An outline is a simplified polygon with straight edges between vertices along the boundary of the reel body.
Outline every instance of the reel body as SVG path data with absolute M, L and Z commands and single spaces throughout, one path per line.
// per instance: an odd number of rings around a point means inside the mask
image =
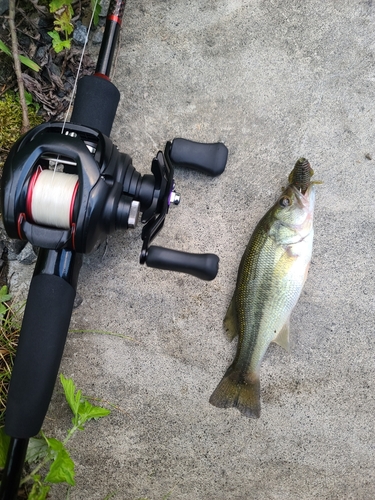
M 128 155 L 120 153 L 107 136 L 87 127 L 71 124 L 65 125 L 65 133 L 61 133 L 64 124 L 56 123 L 37 126 L 14 145 L 4 166 L 2 181 L 1 204 L 5 228 L 10 237 L 27 240 L 37 247 L 57 250 L 63 248 L 74 250 L 80 253 L 88 253 L 109 234 L 117 229 L 125 229 L 135 226 L 140 208 L 153 203 L 154 183 L 147 177 L 143 183 L 140 174 L 136 172 Z M 44 192 L 56 190 L 56 185 L 61 184 L 65 176 L 75 176 L 77 183 L 73 192 L 61 193 L 63 199 L 68 195 L 68 199 L 59 201 L 61 205 L 51 206 L 51 195 L 42 197 Z M 69 209 L 69 227 L 62 227 L 60 210 Z M 40 177 L 38 173 L 48 171 L 54 174 Z M 38 208 L 39 218 L 34 217 L 36 210 L 33 206 Z M 37 184 L 41 184 L 40 189 L 36 190 Z M 55 215 L 50 211 L 57 209 Z M 47 213 L 43 219 L 43 210 Z
M 218 270 L 218 256 L 211 254 L 191 254 L 152 246 L 152 255 L 149 259 L 149 245 L 163 225 L 171 203 L 178 204 L 180 196 L 175 192 L 174 173 L 175 165 L 191 168 L 211 176 L 220 175 L 225 168 L 227 157 L 227 149 L 222 143 L 205 144 L 179 139 L 167 143 L 164 154 L 160 150 L 152 162 L 151 174 L 141 175 L 133 166 L 130 156 L 120 152 L 108 137 L 96 129 L 71 123 L 46 123 L 35 128 L 22 137 L 12 148 L 3 169 L 1 196 L 1 206 L 5 229 L 10 237 L 28 241 L 38 247 L 51 250 L 65 249 L 84 254 L 89 253 L 110 234 L 116 230 L 134 228 L 141 212 L 141 220 L 145 225 L 142 232 L 143 245 L 139 262 L 156 268 L 184 272 L 208 280 L 214 279 Z

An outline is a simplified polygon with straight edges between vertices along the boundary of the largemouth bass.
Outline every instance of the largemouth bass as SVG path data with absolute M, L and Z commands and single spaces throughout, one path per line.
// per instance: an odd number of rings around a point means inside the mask
M 313 235 L 313 216 L 315 197 L 315 183 L 310 181 L 313 172 L 308 161 L 301 157 L 297 162 L 289 177 L 289 183 L 278 200 L 259 222 L 246 248 L 239 267 L 236 288 L 224 321 L 230 341 L 238 334 L 237 352 L 234 360 L 227 370 L 223 378 L 211 396 L 210 403 L 217 407 L 224 408 L 235 407 L 247 417 L 260 418 L 260 365 L 269 345 L 272 341 L 289 350 L 289 319 L 303 288 L 307 275 L 312 253 Z

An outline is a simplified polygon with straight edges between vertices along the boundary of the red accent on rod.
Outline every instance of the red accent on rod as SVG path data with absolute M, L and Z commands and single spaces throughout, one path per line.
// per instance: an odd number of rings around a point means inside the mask
M 121 26 L 122 20 L 123 19 L 118 16 L 114 15 L 109 15 L 107 18 L 107 20 L 115 22 Z
M 106 75 L 102 73 L 98 73 L 98 72 L 93 75 L 104 79 L 110 81 L 110 78 Z

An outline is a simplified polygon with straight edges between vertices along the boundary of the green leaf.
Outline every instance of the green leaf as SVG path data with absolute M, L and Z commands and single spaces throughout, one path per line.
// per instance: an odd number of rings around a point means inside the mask
M 72 8 L 65 7 L 57 17 L 54 22 L 55 28 L 55 30 L 64 32 L 66 36 L 72 33 L 74 28 L 71 22 L 71 19 L 74 12 L 73 12 Z
M 0 290 L 0 302 L 5 302 L 10 300 L 12 295 L 8 294 L 8 288 L 5 284 Z
M 29 58 L 22 55 L 19 55 L 19 60 L 20 58 L 21 63 L 25 65 L 31 69 L 36 72 L 39 72 L 41 68 L 40 67 L 40 66 L 30 59 Z
M 75 485 L 74 476 L 75 476 L 74 467 L 74 463 L 65 447 L 62 442 L 54 438 L 46 438 L 49 447 L 52 451 L 54 455 L 54 459 L 51 465 L 48 473 L 45 479 L 46 482 L 57 483 L 65 482 L 73 486 Z
M 70 5 L 72 4 L 72 0 L 51 0 L 49 4 L 51 14 L 57 11 L 65 6 Z
M 39 65 L 38 65 L 33 61 L 27 57 L 23 56 L 24 55 L 19 55 L 19 59 L 21 63 L 27 66 L 31 69 L 37 72 L 41 69 Z M 7 54 L 8 56 L 12 57 L 12 54 L 9 48 L 0 40 L 0 50 L 1 50 Z
M 2 304 L 0 304 L 0 318 L 3 318 L 5 313 L 7 312 L 7 307 Z
M 83 429 L 83 425 L 88 421 L 92 419 L 97 419 L 106 416 L 110 414 L 110 410 L 98 406 L 94 406 L 86 400 L 82 398 L 81 390 L 76 391 L 76 387 L 72 379 L 66 379 L 62 373 L 60 376 L 60 380 L 63 387 L 66 399 L 74 415 L 73 421 L 73 425 L 77 426 L 81 430 Z
M 79 424 L 82 425 L 88 421 L 92 419 L 97 419 L 106 416 L 110 414 L 110 410 L 97 406 L 92 405 L 92 404 L 85 400 L 79 405 L 78 413 L 79 415 Z
M 25 97 L 26 105 L 29 106 L 33 106 L 37 112 L 39 110 L 40 106 L 38 103 L 33 101 L 33 99 L 32 94 L 28 92 L 25 89 L 24 95 L 25 93 Z
M 92 9 L 96 9 L 94 11 L 94 17 L 93 22 L 96 27 L 99 21 L 99 16 L 101 12 L 102 6 L 101 8 L 101 4 L 99 0 L 91 0 L 91 3 Z
M 66 399 L 72 411 L 74 416 L 77 417 L 81 400 L 81 391 L 76 392 L 76 388 L 74 383 L 72 379 L 66 379 L 62 373 L 60 376 L 60 380 L 63 387 Z
M 33 101 L 31 93 L 30 93 L 26 91 L 24 93 L 26 104 L 28 106 L 32 105 L 33 103 Z
M 44 438 L 38 438 L 32 437 L 29 441 L 26 457 L 26 461 L 29 463 L 39 461 L 45 458 L 48 454 L 49 448 L 47 443 Z
M 32 489 L 28 495 L 28 500 L 44 500 L 46 499 L 50 489 L 50 486 L 47 485 L 43 485 L 40 481 L 40 476 L 34 476 L 33 478 L 35 482 L 34 483 Z
M 0 40 L 0 50 L 1 50 L 7 54 L 8 56 L 12 56 L 11 50 Z
M 56 53 L 57 53 L 61 52 L 64 48 L 68 48 L 69 49 L 71 45 L 71 41 L 69 39 L 67 40 L 61 40 L 59 33 L 55 31 L 49 31 L 48 34 L 52 39 L 52 45 Z
M 5 466 L 7 455 L 10 439 L 10 437 L 6 434 L 5 433 L 4 428 L 3 426 L 0 430 L 0 468 L 4 468 Z

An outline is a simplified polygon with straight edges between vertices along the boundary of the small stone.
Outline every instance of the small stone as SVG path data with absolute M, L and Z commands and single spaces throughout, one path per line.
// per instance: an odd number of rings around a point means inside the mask
M 102 43 L 103 37 L 103 32 L 101 29 L 97 29 L 93 34 L 91 40 L 94 45 L 97 45 Z
M 73 88 L 73 84 L 71 82 L 67 81 L 64 84 L 64 89 L 66 92 L 70 92 Z
M 73 40 L 74 40 L 76 44 L 83 46 L 85 43 L 87 35 L 87 27 L 83 25 L 80 21 L 77 21 L 76 26 L 73 33 Z
M 74 300 L 73 309 L 75 309 L 79 307 L 82 303 L 83 301 L 83 297 L 79 294 L 77 292 Z
M 110 0 L 101 0 L 100 5 L 101 3 L 101 9 L 100 16 L 102 17 L 106 17 L 109 8 Z
M 22 34 L 18 36 L 18 41 L 19 45 L 23 48 L 23 50 L 27 51 L 30 47 L 31 42 L 29 37 L 26 35 Z
M 45 58 L 47 50 L 46 46 L 40 46 L 36 52 L 35 57 L 39 62 Z
M 0 15 L 3 15 L 9 8 L 9 0 L 0 0 Z
M 12 240 L 8 239 L 6 242 L 6 246 L 8 251 L 8 260 L 9 260 L 13 261 L 18 259 L 18 256 L 22 250 L 25 246 L 25 241 L 19 240 Z
M 372 157 L 370 153 L 366 153 L 365 156 L 366 159 L 371 160 L 372 160 Z
M 26 244 L 26 245 L 17 257 L 17 260 L 22 263 L 27 265 L 31 265 L 32 264 L 37 260 L 37 256 L 34 251 L 33 247 L 30 242 Z

